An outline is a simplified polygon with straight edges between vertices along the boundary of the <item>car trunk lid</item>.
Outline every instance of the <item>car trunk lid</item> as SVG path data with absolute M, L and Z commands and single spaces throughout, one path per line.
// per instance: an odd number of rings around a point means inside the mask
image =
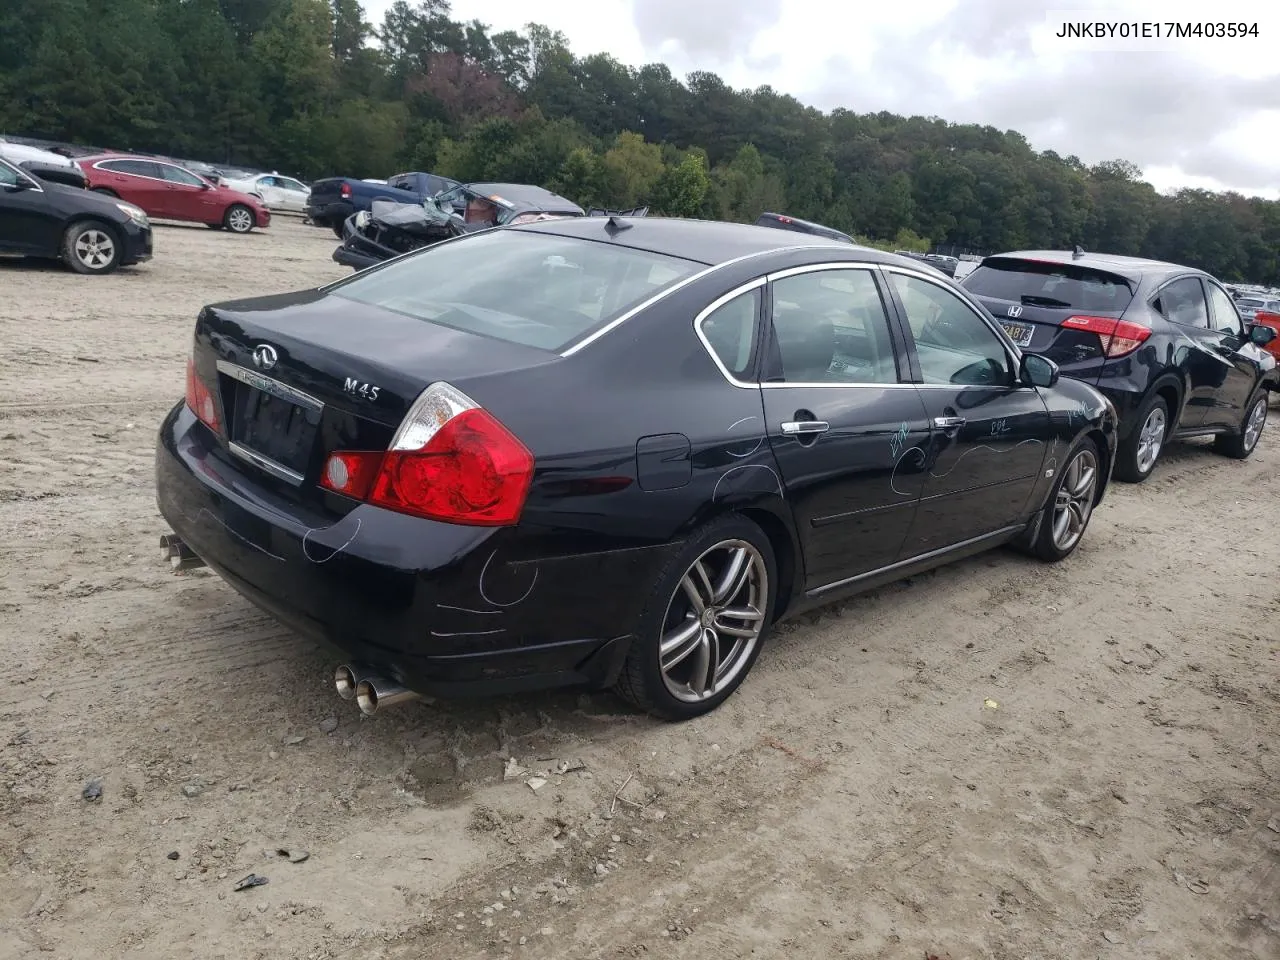
M 557 353 L 485 337 L 365 304 L 358 305 L 359 323 L 353 322 L 356 304 L 317 290 L 208 307 L 197 322 L 193 353 L 196 375 L 214 390 L 220 410 L 221 439 L 228 450 L 267 484 L 285 495 L 318 503 L 331 498 L 316 486 L 327 456 L 336 450 L 386 450 L 414 400 L 431 383 L 444 380 L 464 390 L 469 382 L 559 360 Z

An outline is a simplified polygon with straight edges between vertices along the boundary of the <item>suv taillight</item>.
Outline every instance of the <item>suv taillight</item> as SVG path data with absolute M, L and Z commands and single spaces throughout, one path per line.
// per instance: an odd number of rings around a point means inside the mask
M 1151 336 L 1151 329 L 1141 324 L 1112 318 L 1089 316 L 1070 316 L 1060 326 L 1094 333 L 1099 336 L 1103 354 L 1109 358 L 1122 357 L 1134 351 Z
M 187 366 L 186 389 L 185 403 L 201 421 L 213 432 L 220 433 L 220 423 L 213 394 L 208 386 L 197 374 L 193 358 L 189 358 Z
M 319 482 L 322 488 L 391 510 L 444 522 L 488 526 L 514 525 L 520 518 L 534 470 L 534 456 L 501 422 L 451 385 L 439 381 L 426 389 L 410 410 L 387 451 L 336 451 L 328 457 Z
M 342 198 L 347 199 L 351 197 L 352 193 L 351 186 L 347 183 L 343 183 L 341 186 L 341 194 Z

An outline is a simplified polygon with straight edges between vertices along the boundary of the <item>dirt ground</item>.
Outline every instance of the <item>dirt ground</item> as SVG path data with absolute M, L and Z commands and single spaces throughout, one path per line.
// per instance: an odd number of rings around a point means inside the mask
M 263 616 L 206 570 L 177 575 L 158 559 L 152 459 L 155 428 L 180 393 L 194 316 L 205 302 L 310 286 L 340 276 L 329 232 L 285 220 L 244 238 L 192 227 L 160 227 L 155 261 L 108 278 L 84 278 L 56 268 L 0 262 L 0 807 L 0 957 L 261 958 L 716 957 L 1255 959 L 1280 956 L 1280 626 L 1269 524 L 1280 446 L 1274 435 L 1243 465 L 1191 444 L 1172 446 L 1149 484 L 1114 487 L 1077 554 L 1055 568 L 1000 551 L 888 588 L 778 630 L 741 692 L 712 717 L 673 727 L 639 716 L 608 695 L 568 693 L 458 704 L 413 704 L 367 720 L 332 691 L 333 659 Z M 101 779 L 101 799 L 81 798 L 92 779 Z M 251 872 L 270 882 L 237 892 Z

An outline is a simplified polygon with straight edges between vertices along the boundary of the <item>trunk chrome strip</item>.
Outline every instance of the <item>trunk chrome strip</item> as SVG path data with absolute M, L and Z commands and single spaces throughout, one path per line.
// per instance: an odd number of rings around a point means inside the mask
M 247 368 L 218 359 L 216 365 L 217 371 L 241 382 L 270 394 L 318 412 L 324 409 L 324 403 L 316 398 L 270 377 L 265 376 Z
M 268 473 L 295 485 L 301 485 L 305 480 L 304 476 L 269 459 L 235 442 L 229 442 L 229 448 L 232 453 L 252 463 Z

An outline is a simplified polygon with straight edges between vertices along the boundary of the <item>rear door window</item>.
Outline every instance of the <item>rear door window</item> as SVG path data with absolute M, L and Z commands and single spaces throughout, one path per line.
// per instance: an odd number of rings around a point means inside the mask
M 1207 329 L 1209 325 L 1209 317 L 1201 281 L 1195 277 L 1184 277 L 1167 284 L 1152 303 L 1153 307 L 1168 320 L 1182 325 Z
M 1233 302 L 1223 289 L 1214 283 L 1206 281 L 1205 285 L 1207 289 L 1212 311 L 1213 327 L 1217 332 L 1237 337 L 1242 337 L 1244 330 L 1242 320 Z
M 963 286 L 975 295 L 1033 306 L 1067 309 L 1088 313 L 1119 314 L 1127 308 L 1133 297 L 1133 291 L 1127 280 L 1110 272 L 1069 264 L 1006 258 L 989 258 L 964 278 Z
M 332 294 L 452 328 L 557 352 L 673 284 L 704 268 L 705 264 L 610 244 L 521 230 L 486 231 L 467 238 L 440 245 L 354 277 L 330 288 Z
M 98 164 L 101 169 L 123 174 L 148 177 L 154 179 L 164 179 L 159 164 L 151 161 L 135 160 L 113 160 Z

